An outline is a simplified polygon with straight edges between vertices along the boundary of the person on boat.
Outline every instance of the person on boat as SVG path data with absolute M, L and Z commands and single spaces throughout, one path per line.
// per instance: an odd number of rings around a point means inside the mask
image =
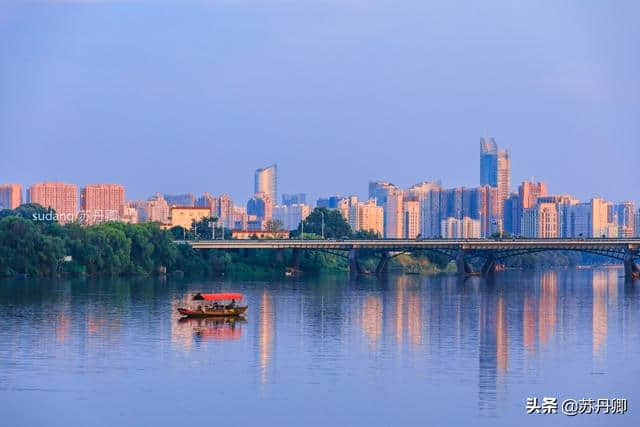
M 235 308 L 235 299 L 232 299 L 231 303 L 229 304 L 229 308 Z

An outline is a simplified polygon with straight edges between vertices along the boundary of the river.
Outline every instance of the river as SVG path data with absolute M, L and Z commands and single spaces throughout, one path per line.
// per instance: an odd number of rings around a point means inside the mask
M 631 425 L 640 408 L 640 284 L 625 284 L 619 269 L 498 272 L 491 280 L 474 277 L 464 280 L 452 275 L 391 275 L 387 278 L 349 281 L 346 275 L 329 275 L 299 279 L 258 279 L 122 278 L 99 280 L 0 280 L 0 424 L 8 426 L 175 426 L 201 424 L 322 426 L 531 425 Z M 180 321 L 176 310 L 195 292 L 239 291 L 245 294 L 249 308 L 246 322 Z M 526 402 L 528 397 L 568 399 L 628 398 L 626 415 L 526 415 Z

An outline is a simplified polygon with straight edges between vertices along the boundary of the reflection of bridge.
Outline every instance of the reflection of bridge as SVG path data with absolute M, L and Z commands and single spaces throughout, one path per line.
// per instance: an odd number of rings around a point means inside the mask
M 458 273 L 465 274 L 473 273 L 469 261 L 475 259 L 482 261 L 481 274 L 493 273 L 498 262 L 507 258 L 519 255 L 547 251 L 576 251 L 600 255 L 622 261 L 625 268 L 625 278 L 640 277 L 640 270 L 635 261 L 640 258 L 640 238 L 630 239 L 598 239 L 526 239 L 504 240 L 471 239 L 401 240 L 388 239 L 372 240 L 214 240 L 186 241 L 195 249 L 241 250 L 246 249 L 263 249 L 276 250 L 281 258 L 283 249 L 293 249 L 292 266 L 297 268 L 300 250 L 313 250 L 331 253 L 348 258 L 351 274 L 359 274 L 361 269 L 358 263 L 359 252 L 364 250 L 379 255 L 380 259 L 376 270 L 377 274 L 386 271 L 388 259 L 403 253 L 422 251 L 442 254 L 456 261 Z

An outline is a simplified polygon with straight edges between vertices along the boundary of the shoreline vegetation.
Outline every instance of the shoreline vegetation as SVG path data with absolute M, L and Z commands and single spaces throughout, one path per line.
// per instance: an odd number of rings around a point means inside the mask
M 36 204 L 25 204 L 13 210 L 0 210 L 0 277 L 54 277 L 59 276 L 88 277 L 151 275 L 181 275 L 250 274 L 284 275 L 292 255 L 290 250 L 286 250 L 278 257 L 274 251 L 262 250 L 229 251 L 195 250 L 188 245 L 174 243 L 185 238 L 194 238 L 192 232 L 176 227 L 165 231 L 156 223 L 126 224 L 118 221 L 86 226 L 76 223 L 61 225 L 54 220 L 41 220 L 37 218 L 53 218 L 52 211 Z M 304 221 L 305 239 L 319 238 L 323 230 L 325 238 L 341 238 L 345 237 L 365 239 L 379 238 L 376 234 L 364 232 L 353 233 L 339 212 L 321 208 L 313 211 Z M 582 264 L 606 263 L 606 259 L 594 255 L 566 252 L 550 252 L 518 256 L 508 260 L 505 268 L 567 267 Z M 455 265 L 444 255 L 429 253 L 399 254 L 390 261 L 389 270 L 415 274 L 451 273 L 455 271 Z M 305 274 L 348 271 L 348 259 L 332 254 L 313 251 L 302 251 L 298 270 Z M 362 250 L 360 263 L 364 271 L 375 272 L 377 259 L 374 254 Z M 196 225 L 198 230 L 206 230 L 197 236 L 204 239 L 210 238 L 211 226 L 206 219 Z M 291 232 L 293 238 L 300 236 L 300 228 Z

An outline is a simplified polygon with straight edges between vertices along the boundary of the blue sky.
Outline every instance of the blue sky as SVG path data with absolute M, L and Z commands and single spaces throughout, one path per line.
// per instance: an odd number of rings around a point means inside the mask
M 0 182 L 31 183 L 44 180 L 60 180 L 79 183 L 114 182 L 125 184 L 128 198 L 144 198 L 154 192 L 228 192 L 241 204 L 251 195 L 254 168 L 278 162 L 281 192 L 308 192 L 314 197 L 336 193 L 365 195 L 369 179 L 385 179 L 403 186 L 438 178 L 446 186 L 479 184 L 479 137 L 494 136 L 501 147 L 511 149 L 513 190 L 522 179 L 545 179 L 553 193 L 570 193 L 584 199 L 597 194 L 612 200 L 640 200 L 640 31 L 640 2 L 628 1 L 447 2 L 371 0 L 182 0 L 0 0 Z

